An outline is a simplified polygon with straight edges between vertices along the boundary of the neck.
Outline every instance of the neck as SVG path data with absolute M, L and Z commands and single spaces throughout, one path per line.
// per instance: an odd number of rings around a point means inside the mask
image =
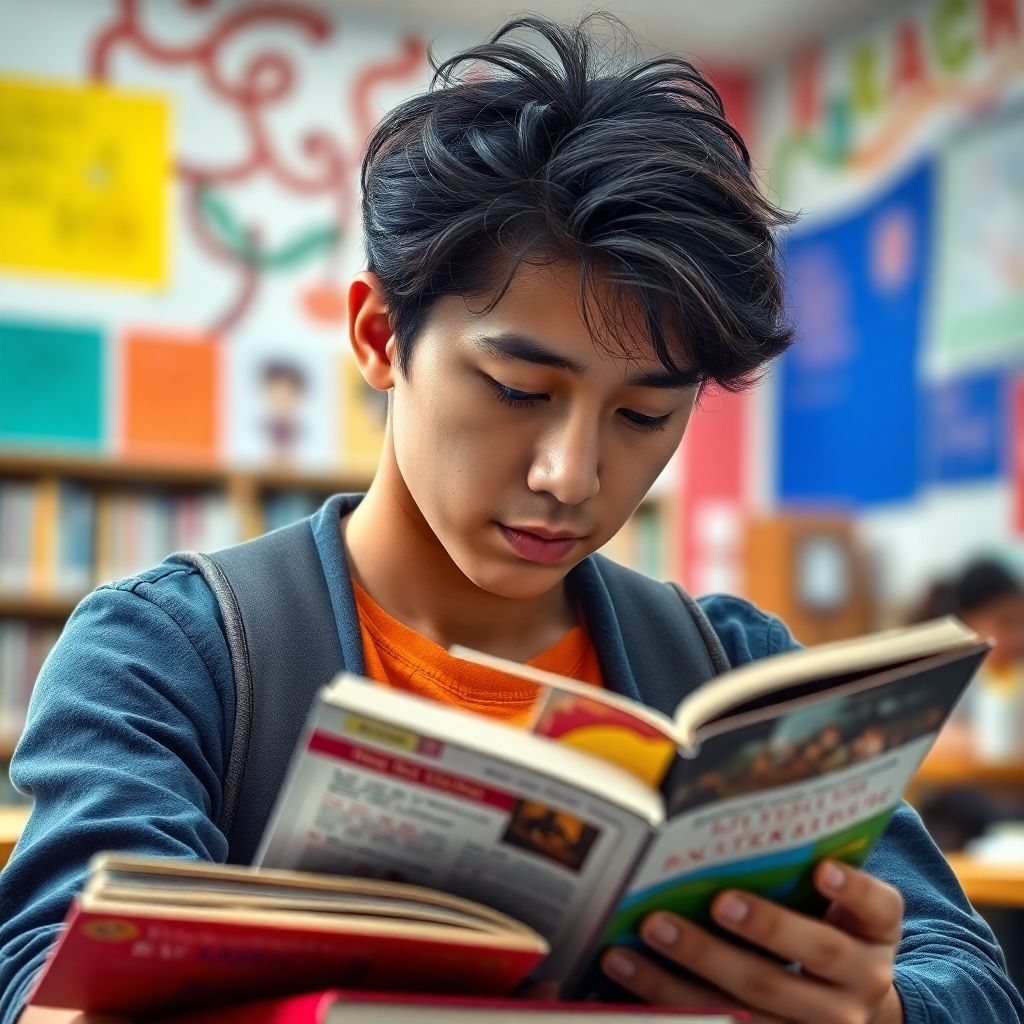
M 389 614 L 422 635 L 445 647 L 456 643 L 513 660 L 528 661 L 558 641 L 576 620 L 564 583 L 549 592 L 530 599 L 511 599 L 482 590 L 463 574 L 433 533 L 406 487 L 387 441 L 380 466 L 365 497 L 342 525 L 352 578 Z

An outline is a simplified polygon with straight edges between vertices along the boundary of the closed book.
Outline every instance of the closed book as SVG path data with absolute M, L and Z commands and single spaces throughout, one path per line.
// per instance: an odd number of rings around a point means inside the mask
M 548 952 L 547 943 L 532 931 L 498 913 L 467 901 L 392 882 L 334 878 L 168 859 L 103 855 L 94 859 L 87 887 L 71 907 L 66 925 L 29 1000 L 31 1005 L 113 1013 L 142 1014 L 214 1007 L 243 1000 L 305 992 L 340 983 L 369 988 L 498 995 L 512 992 Z
M 216 1009 L 161 1018 L 160 1024 L 446 1024 L 450 1021 L 464 1021 L 482 1024 L 623 1024 L 736 1024 L 751 1019 L 747 1013 L 737 1010 L 685 1010 L 662 1007 L 608 1004 L 593 1002 L 561 1002 L 456 996 L 437 996 L 333 989 L 286 998 L 248 1002 Z

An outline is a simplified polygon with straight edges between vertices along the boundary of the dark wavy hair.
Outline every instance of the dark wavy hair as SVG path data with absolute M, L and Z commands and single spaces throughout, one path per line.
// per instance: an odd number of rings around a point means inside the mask
M 949 577 L 934 581 L 908 617 L 908 622 L 923 622 L 939 616 L 973 614 L 1010 597 L 1017 598 L 1024 596 L 1024 583 L 1002 562 L 993 557 L 981 556 L 973 560 Z
M 668 371 L 739 391 L 792 342 L 792 331 L 783 317 L 783 290 L 774 230 L 794 219 L 771 204 L 759 191 L 742 137 L 726 119 L 719 93 L 691 62 L 669 55 L 640 61 L 638 44 L 616 18 L 594 14 L 568 27 L 537 17 L 520 17 L 505 24 L 490 40 L 437 63 L 431 89 L 391 110 L 369 139 L 362 167 L 362 205 L 367 267 L 379 276 L 398 344 L 398 364 L 407 373 L 414 342 L 434 302 L 446 295 L 483 296 L 483 309 L 494 308 L 521 265 L 567 261 L 579 266 L 581 308 L 595 341 L 625 344 L 616 331 L 630 311 L 641 317 L 658 359 Z M 609 26 L 616 46 L 601 47 L 595 28 Z M 591 309 L 600 309 L 600 323 L 613 329 L 595 332 Z M 599 300 L 595 282 L 610 286 Z

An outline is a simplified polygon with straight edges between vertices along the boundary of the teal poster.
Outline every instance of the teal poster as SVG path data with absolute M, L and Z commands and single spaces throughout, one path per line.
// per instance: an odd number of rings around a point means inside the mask
M 0 321 L 0 443 L 9 446 L 38 446 L 96 450 L 103 446 L 104 372 L 104 338 L 97 329 L 23 321 Z

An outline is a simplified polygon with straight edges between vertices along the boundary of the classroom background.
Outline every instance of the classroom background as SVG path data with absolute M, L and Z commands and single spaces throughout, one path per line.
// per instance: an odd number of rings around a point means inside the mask
M 428 45 L 442 56 L 479 39 L 517 9 L 487 0 L 466 7 L 446 0 L 244 2 L 234 0 L 1 0 L 0 5 L 0 766 L 14 750 L 37 669 L 79 597 L 100 582 L 133 573 L 182 548 L 215 549 L 306 515 L 329 493 L 366 486 L 380 443 L 385 405 L 360 379 L 345 341 L 345 281 L 361 264 L 357 177 L 361 146 L 381 112 L 429 82 Z M 820 642 L 902 622 L 933 582 L 982 554 L 1024 574 L 1024 0 L 728 0 L 634 0 L 604 5 L 647 39 L 698 61 L 711 73 L 774 198 L 803 217 L 783 239 L 790 313 L 800 340 L 751 394 L 707 394 L 679 452 L 608 553 L 653 575 L 680 579 L 694 593 L 730 590 L 782 615 L 802 642 Z M 918 793 L 957 786 L 1018 790 L 1024 785 L 1024 744 L 992 760 L 978 740 L 920 775 Z M 957 867 L 988 906 L 1024 904 L 1024 880 L 965 859 Z M 571 17 L 577 5 L 546 2 L 545 14 Z M 1010 859 L 1024 865 L 1018 825 L 1000 833 L 1017 837 Z M 1015 701 L 1024 735 L 1024 667 Z M 0 801 L 20 801 L 9 785 Z

